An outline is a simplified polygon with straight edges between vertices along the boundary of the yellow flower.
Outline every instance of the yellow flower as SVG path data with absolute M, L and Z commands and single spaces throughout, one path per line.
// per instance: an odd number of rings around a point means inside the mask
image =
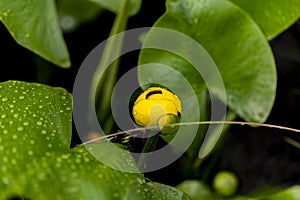
M 174 132 L 174 127 L 164 127 L 165 125 L 170 124 L 177 123 L 180 118 L 182 109 L 181 108 L 180 101 L 176 95 L 169 91 L 165 89 L 158 87 L 151 87 L 142 93 L 137 99 L 134 104 L 132 112 L 135 121 L 138 125 L 145 126 L 151 126 L 160 125 L 162 133 L 169 134 L 169 132 Z

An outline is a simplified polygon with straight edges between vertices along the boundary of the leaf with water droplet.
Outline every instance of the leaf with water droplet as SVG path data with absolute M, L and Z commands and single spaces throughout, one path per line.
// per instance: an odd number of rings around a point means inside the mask
M 153 189 L 159 197 L 164 197 L 161 199 L 166 199 L 166 200 L 170 199 L 175 200 L 190 200 L 191 198 L 185 193 L 173 187 L 168 186 L 160 183 L 155 182 L 151 182 L 149 183 L 148 183 Z
M 13 196 L 23 196 L 30 199 L 108 199 L 119 198 L 130 194 L 137 197 L 136 199 L 161 199 L 162 196 L 154 196 L 150 186 L 148 186 L 142 174 L 134 173 L 136 174 L 124 173 L 107 167 L 101 163 L 86 150 L 85 146 L 78 147 L 73 149 L 69 149 L 71 134 L 71 113 L 72 101 L 71 95 L 62 88 L 55 88 L 40 84 L 20 82 L 18 81 L 9 81 L 0 84 L 0 95 L 9 99 L 0 104 L 1 121 L 0 126 L 0 189 L 1 187 L 0 199 L 7 199 Z M 18 93 L 12 92 L 16 90 L 26 90 L 26 92 L 20 100 Z M 133 160 L 128 158 L 128 162 L 134 165 Z M 9 106 L 13 103 L 14 107 L 13 111 Z M 129 156 L 129 153 L 121 156 Z M 42 101 L 42 110 L 40 107 Z M 100 146 L 105 143 L 99 143 Z

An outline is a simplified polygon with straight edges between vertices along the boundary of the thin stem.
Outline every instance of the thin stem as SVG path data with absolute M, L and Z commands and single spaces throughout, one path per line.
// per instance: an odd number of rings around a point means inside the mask
M 198 153 L 198 158 L 201 159 L 207 156 L 217 144 L 220 140 L 219 140 L 222 135 L 227 131 L 231 124 L 225 123 L 224 126 L 219 125 L 215 126 L 213 130 L 212 131 L 207 133 L 204 139 L 200 149 Z M 233 121 L 237 116 L 235 113 L 229 110 L 226 115 L 225 117 L 225 121 Z
M 146 153 L 151 152 L 154 150 L 154 149 L 158 140 L 159 136 L 159 134 L 155 134 L 155 135 L 149 138 L 147 138 L 146 142 L 143 148 L 142 153 L 139 159 L 138 160 L 138 167 L 141 168 L 146 168 L 147 158 L 148 154 Z
M 193 167 L 194 169 L 198 169 L 200 166 L 202 162 L 203 158 L 207 156 L 217 144 L 220 138 L 228 129 L 230 125 L 231 124 L 226 123 L 226 125 L 224 122 L 224 126 L 217 125 L 211 132 L 207 133 L 202 143 L 201 142 L 201 147 L 197 153 L 197 157 L 194 161 Z M 236 114 L 234 112 L 230 111 L 229 110 L 225 117 L 226 121 L 231 121 L 235 119 L 236 118 Z
M 284 137 L 284 140 L 288 143 L 294 146 L 295 147 L 300 149 L 300 143 L 288 137 Z
M 107 128 L 106 131 L 110 131 L 113 124 L 112 122 L 112 118 L 106 115 L 106 113 L 109 113 L 110 103 L 113 88 L 117 79 L 117 74 L 119 66 L 119 59 L 116 59 L 111 65 L 110 61 L 114 58 L 119 58 L 123 42 L 123 38 L 118 36 L 118 39 L 111 37 L 125 30 L 127 24 L 128 18 L 129 4 L 129 0 L 124 0 L 121 8 L 117 15 L 110 33 L 110 36 L 108 40 L 103 53 L 102 58 L 98 66 L 93 79 L 92 86 L 92 90 L 91 94 L 97 93 L 97 97 L 101 92 L 101 100 L 95 104 L 93 98 L 91 105 L 98 105 L 98 113 L 105 113 L 101 116 L 107 116 L 105 117 L 100 117 L 100 121 L 105 123 Z M 104 75 L 104 71 L 106 75 L 101 79 L 100 75 Z M 110 64 L 109 68 L 105 71 L 108 64 Z
M 202 144 L 203 138 L 205 137 L 204 133 L 205 134 L 207 127 L 205 126 L 200 126 L 199 125 L 198 130 L 192 143 L 188 149 L 186 153 L 187 157 L 186 155 L 187 161 L 186 159 L 185 163 L 187 167 L 187 171 L 192 171 L 194 174 L 193 169 L 189 170 L 195 161 L 198 157 L 198 154 Z M 206 108 L 208 100 L 209 102 L 208 94 L 206 88 L 203 88 L 199 95 L 199 99 L 201 99 L 199 106 L 200 110 L 200 121 L 203 121 L 207 119 L 208 117 L 207 109 Z
M 300 133 L 300 130 L 298 129 L 282 126 L 276 125 L 259 123 L 255 122 L 251 122 L 233 121 L 199 121 L 195 122 L 185 122 L 172 124 L 164 125 L 167 126 L 186 126 L 197 125 L 216 124 L 224 124 L 241 125 L 245 125 L 262 127 L 273 128 L 288 131 L 299 133 Z M 127 134 L 128 135 L 133 135 L 137 133 L 138 132 L 153 129 L 158 129 L 161 127 L 159 126 L 150 126 L 148 127 L 142 127 L 114 133 L 90 140 L 83 143 L 80 145 L 83 145 L 99 141 L 103 141 L 108 140 L 112 137 L 119 135 Z

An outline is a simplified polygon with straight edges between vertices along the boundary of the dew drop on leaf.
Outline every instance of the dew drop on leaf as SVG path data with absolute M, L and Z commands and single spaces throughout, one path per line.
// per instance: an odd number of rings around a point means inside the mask
M 39 126 L 43 125 L 42 124 L 41 120 L 40 122 L 39 120 L 36 124 Z
M 8 98 L 7 97 L 3 97 L 2 100 L 3 102 L 8 101 Z
M 31 155 L 30 156 L 34 154 L 32 150 L 30 150 L 27 152 L 29 154 L 27 155 Z

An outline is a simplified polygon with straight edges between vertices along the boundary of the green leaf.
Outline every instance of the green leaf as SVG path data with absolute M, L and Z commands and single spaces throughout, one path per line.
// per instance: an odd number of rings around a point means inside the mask
M 31 199 L 119 199 L 128 199 L 132 196 L 139 197 L 135 199 L 161 199 L 161 195 L 159 198 L 152 198 L 153 193 L 151 189 L 146 183 L 142 174 L 137 174 L 123 173 L 108 167 L 102 164 L 86 150 L 85 146 L 78 147 L 74 149 L 69 148 L 71 133 L 71 105 L 72 107 L 71 95 L 61 88 L 54 88 L 39 84 L 14 81 L 0 83 L 0 160 L 1 164 L 0 169 L 0 189 L 1 187 L 0 199 L 7 199 L 13 197 L 23 197 Z M 100 146 L 106 143 L 100 143 L 96 145 Z
M 178 31 L 187 35 L 195 40 L 205 48 L 215 62 L 222 77 L 226 90 L 227 100 L 221 95 L 222 89 L 217 85 L 210 85 L 210 91 L 232 109 L 236 113 L 246 121 L 254 121 L 261 122 L 265 121 L 269 114 L 274 102 L 276 86 L 276 71 L 275 64 L 272 53 L 267 40 L 255 22 L 241 9 L 228 1 L 220 0 L 167 0 L 167 12 L 156 22 L 154 26 L 167 28 Z M 139 64 L 152 63 L 160 63 L 171 67 L 185 76 L 198 94 L 197 88 L 201 88 L 206 87 L 199 73 L 187 62 L 189 60 L 161 50 L 154 50 L 144 49 L 141 51 Z M 181 83 L 174 74 L 167 75 L 161 72 L 161 68 L 155 66 L 150 70 L 144 71 L 139 68 L 139 80 L 141 84 L 155 76 L 163 76 L 175 87 L 180 87 Z M 178 44 L 178 49 L 188 55 L 194 52 L 187 41 L 176 41 Z M 145 46 L 154 42 L 159 36 L 154 36 L 151 30 L 145 40 Z M 209 81 L 213 82 L 215 77 L 210 77 Z M 165 37 L 166 45 L 169 39 Z M 199 63 L 205 66 L 208 63 Z
M 110 11 L 116 13 L 118 13 L 121 9 L 123 2 L 127 0 L 108 0 L 110 1 L 104 0 L 90 0 L 88 1 L 93 2 Z M 128 0 L 130 1 L 130 5 L 129 8 L 130 8 L 129 12 L 128 12 L 130 16 L 135 15 L 139 10 L 141 6 L 142 1 L 140 0 Z
M 265 1 L 259 0 L 229 0 L 245 10 L 257 23 L 261 28 L 265 34 L 268 39 L 272 39 L 285 30 L 299 19 L 300 15 L 300 0 L 263 0 Z
M 178 200 L 189 200 L 191 199 L 188 195 L 181 191 L 173 187 L 172 187 L 158 183 L 154 182 L 151 182 L 147 184 L 150 186 L 151 186 L 152 190 L 155 191 L 156 195 L 158 195 L 158 197 L 163 197 L 163 199 Z
M 14 39 L 21 45 L 47 60 L 61 67 L 70 67 L 70 62 L 68 52 L 62 35 L 58 21 L 54 0 L 48 0 L 44 1 L 36 0 L 27 1 L 17 0 L 12 1 L 10 0 L 2 0 L 0 4 L 0 21 L 2 21 L 7 28 Z

